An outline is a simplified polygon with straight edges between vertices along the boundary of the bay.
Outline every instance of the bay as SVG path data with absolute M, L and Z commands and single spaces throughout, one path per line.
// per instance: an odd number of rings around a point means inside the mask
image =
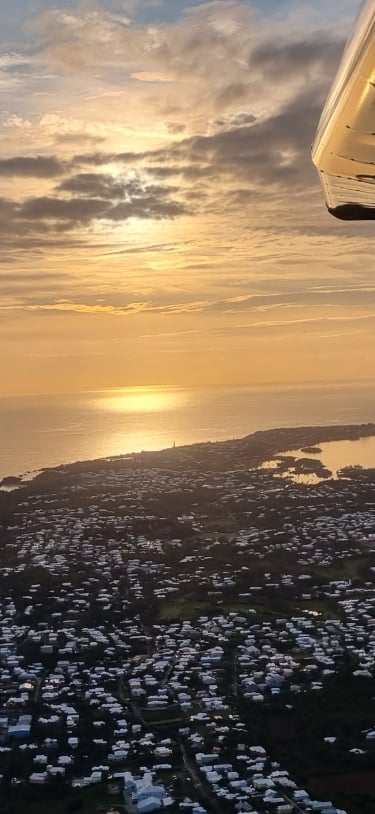
M 366 437 L 355 440 L 348 440 L 320 443 L 319 446 L 320 452 L 315 454 L 310 454 L 300 449 L 296 450 L 288 450 L 283 454 L 292 456 L 298 459 L 302 459 L 307 457 L 319 460 L 332 474 L 335 478 L 344 467 L 352 467 L 361 466 L 365 468 L 375 468 L 375 437 Z

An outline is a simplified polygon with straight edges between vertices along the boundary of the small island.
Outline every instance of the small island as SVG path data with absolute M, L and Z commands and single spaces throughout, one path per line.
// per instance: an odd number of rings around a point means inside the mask
M 305 453 L 306 454 L 320 454 L 322 453 L 322 449 L 320 447 L 316 446 L 307 446 L 301 448 L 301 452 Z
M 286 475 L 288 474 L 292 477 L 295 475 L 314 475 L 321 480 L 331 478 L 333 473 L 319 460 L 308 458 L 301 458 L 299 459 L 289 455 L 281 455 L 277 469 L 278 474 Z

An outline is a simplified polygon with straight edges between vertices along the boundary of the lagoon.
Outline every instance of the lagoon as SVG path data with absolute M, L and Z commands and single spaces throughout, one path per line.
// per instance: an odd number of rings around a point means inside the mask
M 306 457 L 318 460 L 327 468 L 332 472 L 333 477 L 337 478 L 339 471 L 345 467 L 351 467 L 360 466 L 364 468 L 375 468 L 375 437 L 367 437 L 356 440 L 351 440 L 330 442 L 318 444 L 321 452 L 314 454 L 304 452 L 300 449 L 296 450 L 289 450 L 282 454 L 294 456 L 297 460 Z

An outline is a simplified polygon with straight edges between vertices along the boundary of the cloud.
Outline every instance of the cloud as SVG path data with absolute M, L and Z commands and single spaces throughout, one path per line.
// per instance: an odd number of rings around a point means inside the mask
M 8 198 L 0 198 L 0 223 L 3 250 L 20 249 L 27 245 L 34 250 L 48 247 L 59 246 L 62 232 L 74 232 L 82 242 L 82 229 L 86 230 L 96 221 L 118 224 L 133 218 L 151 220 L 172 219 L 188 213 L 187 205 L 177 197 L 175 187 L 161 184 L 152 184 L 135 177 L 123 179 L 105 174 L 83 173 L 66 177 L 49 195 L 29 196 L 19 201 Z M 3 166 L 7 175 L 23 172 L 24 176 L 30 175 L 48 177 L 61 170 L 60 165 L 51 158 L 30 163 L 29 159 L 14 159 L 0 163 L 0 176 Z M 82 250 L 85 244 L 81 242 Z
M 15 208 L 15 213 L 16 217 L 22 220 L 36 220 L 41 221 L 48 220 L 52 220 L 83 223 L 88 222 L 96 218 L 101 218 L 106 210 L 106 206 L 103 201 L 95 199 L 71 199 L 55 198 L 47 196 L 26 199 L 23 203 Z
M 243 295 L 236 297 L 228 298 L 211 303 L 207 310 L 219 313 L 258 312 L 265 312 L 281 308 L 285 310 L 293 308 L 312 308 L 316 307 L 337 309 L 342 307 L 361 308 L 373 305 L 375 308 L 375 287 L 370 288 L 366 286 L 356 288 L 351 286 L 346 288 L 313 288 L 294 291 L 290 290 L 284 293 L 260 294 Z
M 94 173 L 80 173 L 70 177 L 61 183 L 57 189 L 64 192 L 69 192 L 83 196 L 96 197 L 104 200 L 129 201 L 153 196 L 163 198 L 177 191 L 175 187 L 152 184 L 143 182 L 138 178 L 133 176 L 125 178 L 108 174 Z
M 215 126 L 219 127 L 223 127 L 227 129 L 253 124 L 256 120 L 256 116 L 251 113 L 247 112 L 239 112 L 237 113 L 229 114 L 218 119 L 214 122 Z
M 188 215 L 223 218 L 223 229 L 231 232 L 230 245 L 236 244 L 236 229 L 244 242 L 245 219 L 250 233 L 265 228 L 281 241 L 283 233 L 313 237 L 338 232 L 339 226 L 325 220 L 318 181 L 310 159 L 310 147 L 330 80 L 342 48 L 342 27 L 340 23 L 323 33 L 321 21 L 310 26 L 308 37 L 301 17 L 294 12 L 279 19 L 262 16 L 249 3 L 217 0 L 182 11 L 175 21 L 145 26 L 130 20 L 128 11 L 117 15 L 107 6 L 56 7 L 33 19 L 35 42 L 32 56 L 18 54 L 8 57 L 8 62 L 51 77 L 51 90 L 40 95 L 38 116 L 34 108 L 7 115 L 7 156 L 0 161 L 0 176 L 27 180 L 3 192 L 1 226 L 7 246 L 29 240 L 34 249 L 60 245 L 61 233 L 75 233 L 85 252 L 92 224 L 100 221 L 104 244 L 111 248 L 115 225 L 131 218 L 168 220 Z M 11 140 L 18 137 L 39 147 L 33 154 L 9 157 Z M 280 256 L 275 245 L 275 263 L 294 261 Z M 45 181 L 39 188 L 28 181 L 33 178 Z M 87 148 L 76 145 L 87 140 Z M 341 235 L 350 227 L 342 226 Z
M 229 127 L 222 130 L 225 119 L 219 119 L 220 130 L 212 134 L 188 137 L 156 150 L 137 153 L 131 152 L 114 154 L 96 153 L 76 156 L 74 162 L 98 167 L 113 162 L 128 165 L 142 162 L 143 168 L 156 177 L 182 176 L 188 183 L 198 179 L 214 179 L 226 177 L 231 184 L 241 182 L 239 191 L 254 194 L 264 199 L 269 187 L 278 186 L 288 197 L 292 188 L 306 189 L 306 184 L 317 186 L 315 173 L 310 161 L 310 147 L 325 96 L 325 88 L 318 84 L 313 90 L 309 87 L 290 100 L 282 109 L 260 120 L 249 114 L 241 114 L 236 123 L 236 117 L 227 119 Z M 225 195 L 225 188 L 221 187 L 221 195 Z M 247 190 L 243 185 L 245 180 L 248 184 Z
M 65 299 L 52 302 L 29 301 L 26 299 L 19 305 L 27 310 L 43 311 L 50 310 L 103 314 L 125 317 L 137 313 L 168 315 L 194 314 L 231 317 L 242 313 L 247 315 L 249 321 L 245 326 L 237 324 L 236 329 L 272 327 L 294 325 L 305 323 L 328 322 L 369 319 L 375 316 L 375 287 L 367 287 L 363 286 L 332 289 L 318 288 L 280 293 L 243 295 L 217 300 L 193 300 L 188 298 L 171 302 L 157 294 L 152 299 L 123 302 L 122 294 L 111 297 L 112 301 L 94 302 L 84 302 Z M 283 317 L 275 318 L 272 314 L 282 312 Z M 230 327 L 223 325 L 223 330 L 233 330 L 232 323 Z M 297 316 L 290 316 L 293 310 Z M 263 320 L 259 319 L 260 314 L 264 315 Z M 25 279 L 30 279 L 30 275 L 25 275 Z M 373 307 L 374 312 L 367 313 Z
M 29 66 L 31 62 L 29 58 L 24 55 L 20 53 L 10 51 L 0 54 L 0 71 L 12 71 L 20 69 L 24 69 L 25 66 Z
M 47 178 L 52 178 L 63 174 L 65 168 L 64 163 L 55 157 L 35 156 L 19 156 L 6 159 L 0 159 L 0 176 L 6 176 L 10 177 L 15 176 L 24 177 Z
M 15 128 L 22 131 L 30 131 L 32 129 L 32 125 L 31 121 L 15 114 L 10 114 L 3 122 L 3 127 L 9 129 Z
M 207 213 L 248 208 L 252 218 L 252 207 L 274 202 L 275 208 L 288 198 L 293 208 L 293 195 L 307 195 L 309 188 L 319 189 L 310 159 L 310 147 L 328 87 L 343 46 L 340 24 L 331 33 L 314 24 L 308 38 L 301 21 L 295 25 L 292 11 L 283 19 L 269 19 L 255 11 L 249 3 L 216 0 L 186 10 L 176 21 L 147 26 L 133 23 L 126 13 L 122 16 L 100 8 L 83 7 L 79 10 L 54 8 L 34 19 L 37 63 L 79 74 L 83 87 L 91 88 L 90 71 L 95 71 L 97 103 L 111 105 L 112 120 L 90 121 L 76 115 L 70 117 L 51 111 L 44 114 L 40 121 L 48 135 L 67 148 L 86 135 L 99 143 L 103 139 L 121 142 L 118 117 L 134 110 L 134 121 L 142 122 L 148 140 L 151 132 L 158 145 L 145 150 L 145 137 L 134 149 L 92 151 L 75 156 L 73 167 L 81 178 L 67 179 L 60 191 L 88 196 L 80 184 L 97 183 L 83 178 L 88 167 L 113 172 L 112 163 L 146 172 L 149 183 L 175 178 L 182 188 L 179 202 L 200 201 L 200 209 Z M 118 183 L 104 180 L 98 197 L 107 197 Z M 121 89 L 127 103 L 125 111 L 111 95 Z M 93 95 L 81 93 L 85 105 L 92 106 Z M 169 203 L 166 212 L 174 210 Z
M 131 78 L 143 82 L 148 82 L 152 83 L 157 82 L 172 82 L 175 80 L 175 76 L 159 71 L 139 71 L 131 74 Z
M 293 80 L 302 76 L 306 80 L 318 77 L 334 76 L 346 43 L 340 39 L 334 39 L 325 32 L 318 31 L 311 39 L 300 39 L 294 42 L 275 42 L 275 40 L 265 40 L 252 51 L 249 58 L 249 68 L 259 70 L 267 80 L 278 83 Z
M 353 315 L 351 314 L 333 316 L 329 315 L 325 315 L 314 317 L 304 317 L 299 319 L 289 320 L 275 320 L 255 322 L 247 326 L 248 329 L 262 329 L 289 328 L 294 326 L 307 325 L 318 325 L 328 323 L 345 323 L 374 321 L 375 317 L 375 311 L 371 313 Z
M 35 18 L 33 24 L 36 43 L 36 59 L 70 73 L 88 74 L 92 69 L 99 78 L 125 88 L 129 98 L 140 92 L 139 85 L 152 83 L 153 94 L 144 87 L 142 94 L 148 93 L 147 100 L 151 119 L 158 115 L 169 118 L 168 111 L 183 110 L 190 121 L 198 117 L 202 125 L 214 113 L 237 112 L 238 104 L 249 105 L 251 114 L 256 115 L 259 110 L 285 102 L 292 90 L 302 87 L 306 80 L 314 81 L 318 77 L 325 79 L 332 75 L 343 45 L 340 24 L 336 25 L 337 35 L 327 35 L 316 22 L 310 24 L 311 36 L 307 39 L 302 18 L 296 26 L 295 18 L 300 19 L 294 9 L 278 20 L 260 14 L 248 2 L 221 1 L 202 4 L 184 11 L 176 21 L 149 26 L 132 23 L 126 15 L 114 14 L 104 8 L 72 10 L 54 8 Z M 167 83 L 168 87 L 155 87 Z

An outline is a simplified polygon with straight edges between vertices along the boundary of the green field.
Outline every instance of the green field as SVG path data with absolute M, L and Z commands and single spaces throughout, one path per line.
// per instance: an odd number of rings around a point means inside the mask
M 165 602 L 160 606 L 159 615 L 160 620 L 188 620 L 196 618 L 202 615 L 210 616 L 222 613 L 237 613 L 241 615 L 248 615 L 269 620 L 279 617 L 285 617 L 302 615 L 317 614 L 323 618 L 337 618 L 341 612 L 336 603 L 322 600 L 274 600 L 254 601 L 250 599 L 244 602 L 234 601 L 207 602 L 182 598 L 169 602 Z
M 32 789 L 28 787 L 28 796 L 24 791 L 17 794 L 17 791 L 11 792 L 4 798 L 0 797 L 0 808 L 1 814 L 35 814 L 97 814 L 106 812 L 113 808 L 117 809 L 121 812 L 126 812 L 122 795 L 108 795 L 106 784 L 99 784 L 86 790 L 74 789 L 69 789 L 68 794 L 62 797 L 52 796 L 51 789 Z
M 310 568 L 310 573 L 317 577 L 330 580 L 341 579 L 353 579 L 362 578 L 363 574 L 369 567 L 374 565 L 374 557 L 371 558 L 366 555 L 345 559 L 338 559 L 333 563 L 327 566 L 316 567 Z
M 195 618 L 201 615 L 207 615 L 212 603 L 211 604 L 201 601 L 187 600 L 181 599 L 168 602 L 164 602 L 160 609 L 159 615 L 160 619 L 190 619 Z

